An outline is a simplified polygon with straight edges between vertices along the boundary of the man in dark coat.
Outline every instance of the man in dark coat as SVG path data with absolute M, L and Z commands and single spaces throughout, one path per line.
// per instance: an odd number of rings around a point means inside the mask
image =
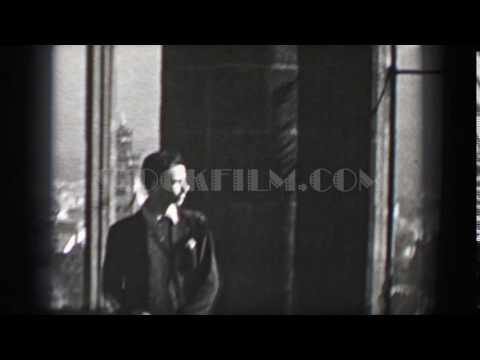
M 123 314 L 207 314 L 211 313 L 219 288 L 219 278 L 213 240 L 205 217 L 202 213 L 181 208 L 189 188 L 187 181 L 186 168 L 180 154 L 164 151 L 151 154 L 145 160 L 142 167 L 142 178 L 149 195 L 141 210 L 134 215 L 118 222 L 111 227 L 108 236 L 103 275 L 103 288 L 107 306 L 111 312 Z

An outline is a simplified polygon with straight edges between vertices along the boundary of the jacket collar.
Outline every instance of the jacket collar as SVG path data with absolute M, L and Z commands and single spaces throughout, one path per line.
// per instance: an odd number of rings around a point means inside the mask
M 184 215 L 184 209 L 176 207 L 177 211 L 178 221 L 174 227 L 174 232 L 175 242 L 188 236 L 191 232 L 191 225 L 187 218 Z M 155 221 L 155 216 L 147 211 L 147 217 L 145 216 L 145 212 L 142 207 L 137 213 L 133 215 L 134 226 L 137 226 L 142 229 L 142 232 L 145 232 L 145 236 L 150 225 L 148 221 Z M 151 215 L 150 220 L 147 219 L 148 215 Z
M 164 217 L 168 218 L 172 221 L 173 225 L 177 225 L 179 222 L 179 213 L 178 208 L 175 204 L 171 204 L 167 209 L 164 214 L 154 214 L 150 211 L 148 210 L 146 206 L 142 206 L 141 212 L 143 216 L 149 225 L 153 225 L 153 226 Z

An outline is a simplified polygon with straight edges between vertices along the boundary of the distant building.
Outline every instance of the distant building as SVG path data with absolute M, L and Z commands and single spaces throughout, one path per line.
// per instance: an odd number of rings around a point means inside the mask
M 52 273 L 51 284 L 52 288 L 51 307 L 56 310 L 67 309 L 79 309 L 82 305 L 84 250 L 86 232 L 85 231 L 84 184 L 81 182 L 56 182 L 52 213 L 52 219 L 54 223 L 53 232 L 53 242 Z
M 125 121 L 123 121 L 116 131 L 116 182 L 115 189 L 116 217 L 117 221 L 130 215 L 135 211 L 136 201 L 135 194 L 136 180 L 140 171 L 139 155 L 133 152 L 133 130 L 127 127 Z
M 80 236 L 83 227 L 81 223 L 74 220 L 68 219 L 70 220 L 61 220 L 56 222 L 54 231 L 55 247 L 55 253 L 61 253 L 66 254 L 70 252 L 73 247 L 81 242 Z
M 76 245 L 84 243 L 85 221 L 84 222 L 85 212 L 83 197 L 84 195 L 84 189 L 81 183 L 64 182 L 56 184 L 55 195 L 53 200 L 52 219 L 54 223 L 54 252 L 59 253 L 68 254 Z

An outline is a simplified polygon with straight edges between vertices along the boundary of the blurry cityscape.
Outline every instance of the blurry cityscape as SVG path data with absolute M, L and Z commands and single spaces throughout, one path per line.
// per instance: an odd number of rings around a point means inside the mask
M 51 270 L 51 307 L 55 310 L 77 310 L 82 307 L 83 291 L 85 233 L 85 204 L 86 144 L 84 135 L 86 130 L 87 80 L 87 45 L 55 45 L 54 50 L 53 95 L 54 175 L 55 182 L 52 184 L 54 233 L 52 244 L 53 261 Z M 124 217 L 135 211 L 145 196 L 137 175 L 140 159 L 148 152 L 158 147 L 158 124 L 161 94 L 160 81 L 162 58 L 161 45 L 115 45 L 114 50 L 114 63 L 112 77 L 112 105 L 113 117 L 112 160 L 113 168 L 111 172 L 115 195 L 110 201 L 109 224 Z
M 85 180 L 76 181 L 58 180 L 54 184 L 53 214 L 54 226 L 53 246 L 54 250 L 52 296 L 52 308 L 58 310 L 73 310 L 82 308 L 84 252 L 86 232 L 85 225 Z M 115 206 L 115 217 L 112 221 L 120 220 L 136 211 L 145 197 L 140 181 L 140 154 L 133 151 L 133 130 L 127 126 L 124 117 L 115 132 L 115 168 L 113 172 L 115 184 L 115 197 L 110 206 Z

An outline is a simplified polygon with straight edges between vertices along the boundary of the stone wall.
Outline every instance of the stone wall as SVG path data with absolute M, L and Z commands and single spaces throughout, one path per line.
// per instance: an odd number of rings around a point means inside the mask
M 163 146 L 181 149 L 193 169 L 257 169 L 262 173 L 271 170 L 284 178 L 295 168 L 302 171 L 299 180 L 305 180 L 306 172 L 322 166 L 336 170 L 347 167 L 369 172 L 371 52 L 370 46 L 313 47 L 288 45 L 238 46 L 164 46 Z M 237 192 L 228 186 L 221 191 L 193 192 L 185 205 L 203 210 L 208 216 L 215 238 L 223 281 L 222 292 L 217 309 L 218 313 L 321 313 L 325 312 L 356 313 L 364 311 L 365 267 L 368 221 L 368 192 L 341 193 L 337 192 L 319 193 L 309 190 L 298 193 L 298 216 L 296 220 L 297 193 L 280 190 L 275 191 Z M 268 182 L 260 181 L 259 188 L 264 190 L 268 186 Z M 300 169 L 297 165 L 297 152 L 300 151 Z M 224 180 L 228 183 L 231 178 L 225 175 Z

